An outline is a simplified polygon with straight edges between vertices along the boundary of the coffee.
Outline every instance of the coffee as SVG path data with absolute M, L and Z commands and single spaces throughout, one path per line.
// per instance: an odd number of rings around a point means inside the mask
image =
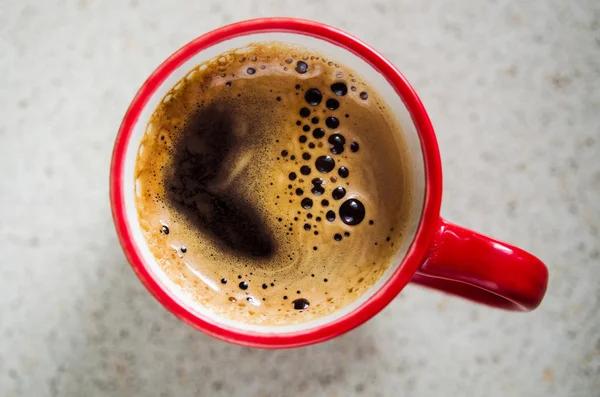
M 355 301 L 379 280 L 391 263 L 404 237 L 413 197 L 409 152 L 396 119 L 381 97 L 352 70 L 306 48 L 270 41 L 227 52 L 191 70 L 162 100 L 151 117 L 136 158 L 136 204 L 140 225 L 152 253 L 168 277 L 199 305 L 223 317 L 251 324 L 288 325 L 323 317 Z

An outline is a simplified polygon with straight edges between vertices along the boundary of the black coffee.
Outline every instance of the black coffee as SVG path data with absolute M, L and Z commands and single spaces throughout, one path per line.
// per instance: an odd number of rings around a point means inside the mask
M 155 257 L 170 279 L 205 308 L 230 319 L 257 324 L 293 324 L 324 316 L 356 300 L 382 276 L 402 243 L 412 198 L 412 178 L 406 145 L 397 122 L 377 93 L 351 70 L 305 48 L 276 43 L 257 43 L 242 51 L 232 51 L 194 69 L 167 94 L 151 118 L 136 161 L 137 205 L 142 230 Z

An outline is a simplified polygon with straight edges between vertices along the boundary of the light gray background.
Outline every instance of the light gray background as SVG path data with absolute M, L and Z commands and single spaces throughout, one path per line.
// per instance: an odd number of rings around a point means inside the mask
M 0 11 L 0 396 L 227 396 L 349 396 L 600 396 L 600 4 L 596 1 L 501 1 L 465 0 L 443 1 L 200 1 L 1 1 Z M 333 24 L 365 40 L 391 59 L 413 83 L 429 111 L 438 134 L 445 174 L 443 213 L 448 219 L 529 249 L 545 261 L 552 272 L 547 297 L 539 310 L 528 314 L 504 313 L 410 286 L 375 319 L 341 338 L 317 346 L 289 351 L 252 350 L 216 341 L 177 321 L 146 292 L 127 265 L 113 230 L 108 199 L 108 170 L 113 141 L 121 119 L 133 95 L 152 70 L 178 47 L 210 29 L 241 19 L 270 15 L 300 16 Z

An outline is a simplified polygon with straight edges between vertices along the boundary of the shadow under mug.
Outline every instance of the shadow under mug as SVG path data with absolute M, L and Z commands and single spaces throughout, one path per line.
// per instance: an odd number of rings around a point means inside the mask
M 415 91 L 395 66 L 369 46 L 339 29 L 316 22 L 291 18 L 266 18 L 239 22 L 212 31 L 183 46 L 154 71 L 137 93 L 125 115 L 115 143 L 110 173 L 110 195 L 113 217 L 121 245 L 133 269 L 150 292 L 169 310 L 183 321 L 218 339 L 247 346 L 273 348 L 297 347 L 320 342 L 341 335 L 366 321 L 383 309 L 410 281 L 503 309 L 528 312 L 539 305 L 546 291 L 548 276 L 547 268 L 538 258 L 518 248 L 450 223 L 440 217 L 442 186 L 441 162 L 435 134 L 427 113 Z M 243 48 L 250 43 L 273 40 L 289 42 L 314 49 L 354 69 L 382 95 L 397 117 L 411 151 L 415 198 L 412 218 L 408 224 L 408 234 L 393 263 L 380 280 L 355 302 L 327 316 L 303 324 L 284 326 L 264 326 L 239 323 L 219 317 L 196 304 L 168 279 L 152 255 L 141 232 L 135 207 L 135 189 L 134 166 L 141 137 L 146 133 L 146 124 L 155 108 L 169 90 L 196 66 L 234 48 Z

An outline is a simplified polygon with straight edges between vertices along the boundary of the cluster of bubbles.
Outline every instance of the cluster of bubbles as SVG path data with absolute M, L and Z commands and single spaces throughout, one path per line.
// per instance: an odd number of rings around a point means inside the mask
M 325 125 L 321 127 L 321 119 L 307 107 L 303 107 L 299 109 L 300 119 L 295 123 L 302 131 L 298 138 L 300 143 L 306 144 L 310 132 L 316 143 L 311 141 L 307 144 L 308 150 L 297 156 L 284 149 L 281 153 L 281 157 L 288 158 L 293 161 L 300 157 L 302 162 L 297 172 L 289 172 L 288 179 L 293 182 L 300 176 L 308 177 L 313 176 L 310 180 L 311 186 L 306 193 L 311 192 L 314 198 L 304 197 L 300 203 L 301 207 L 306 210 L 310 210 L 314 204 L 313 200 L 319 201 L 322 207 L 329 207 L 330 202 L 327 196 L 323 178 L 337 169 L 337 177 L 333 174 L 329 179 L 334 183 L 338 181 L 338 177 L 344 179 L 349 177 L 351 171 L 344 165 L 338 166 L 339 160 L 335 160 L 349 147 L 350 152 L 355 153 L 361 148 L 358 142 L 347 142 L 343 134 L 338 131 L 341 124 L 339 118 L 333 115 L 326 115 L 323 120 Z M 338 214 L 329 208 L 325 216 L 327 221 L 334 222 L 339 214 L 340 221 L 351 226 L 357 225 L 363 221 L 366 213 L 364 205 L 357 198 L 349 198 L 339 205 Z M 329 88 L 331 92 L 331 97 L 327 98 L 324 103 L 326 110 L 333 111 L 340 108 L 340 98 L 348 93 L 347 85 L 343 82 L 335 82 Z M 309 106 L 316 107 L 323 103 L 324 95 L 318 87 L 305 90 L 304 99 Z M 330 197 L 335 202 L 343 199 L 346 195 L 346 188 L 340 185 L 331 190 Z M 330 153 L 314 157 L 310 150 L 327 145 Z M 308 69 L 308 65 L 300 60 L 296 69 L 300 73 L 305 73 Z M 298 186 L 295 190 L 296 195 L 301 196 L 305 195 L 305 190 Z M 359 97 L 364 100 L 369 97 L 364 91 Z M 333 240 L 340 241 L 340 234 L 336 234 Z M 311 228 L 309 224 L 305 224 L 305 230 L 309 231 Z M 302 87 L 298 84 L 294 87 L 298 90 Z M 288 188 L 292 189 L 294 187 L 289 183 Z M 329 134 L 328 138 L 324 139 Z
M 289 173 L 287 188 L 300 199 L 300 209 L 306 211 L 306 221 L 302 226 L 304 231 L 319 235 L 317 224 L 323 220 L 320 216 L 313 216 L 312 210 L 319 205 L 325 212 L 324 218 L 328 222 L 334 222 L 338 219 L 348 226 L 358 225 L 364 220 L 366 213 L 363 203 L 356 198 L 346 198 L 347 192 L 345 187 L 340 183 L 328 192 L 325 187 L 327 178 L 334 184 L 349 177 L 350 171 L 347 166 L 342 164 L 341 154 L 348 150 L 352 153 L 358 153 L 361 147 L 357 141 L 348 142 L 340 130 L 342 123 L 333 112 L 340 108 L 342 98 L 348 94 L 348 87 L 344 81 L 336 81 L 324 93 L 319 87 L 311 87 L 305 90 L 304 97 L 306 104 L 298 110 L 298 119 L 295 124 L 299 129 L 298 141 L 302 144 L 301 153 L 291 153 L 286 149 L 281 150 L 279 158 L 289 161 L 294 161 L 299 168 Z M 303 61 L 297 61 L 295 71 L 304 75 L 309 69 L 309 65 Z M 308 308 L 310 304 L 306 298 L 294 301 L 294 308 L 300 310 Z M 341 241 L 343 237 L 349 237 L 351 233 L 347 231 L 342 234 L 337 232 L 333 236 L 333 241 Z M 324 105 L 323 116 L 319 116 L 316 108 Z M 302 88 L 300 84 L 295 84 L 296 95 L 300 94 Z M 363 91 L 358 97 L 365 101 L 369 95 Z M 293 222 L 283 225 L 293 232 Z M 295 216 L 294 221 L 300 221 L 299 217 Z M 327 152 L 323 154 L 321 148 L 325 148 Z M 308 180 L 309 185 L 301 185 Z M 318 250 L 318 246 L 313 246 L 313 250 Z M 350 114 L 345 114 L 345 118 L 349 118 Z M 303 213 L 298 210 L 298 216 Z

